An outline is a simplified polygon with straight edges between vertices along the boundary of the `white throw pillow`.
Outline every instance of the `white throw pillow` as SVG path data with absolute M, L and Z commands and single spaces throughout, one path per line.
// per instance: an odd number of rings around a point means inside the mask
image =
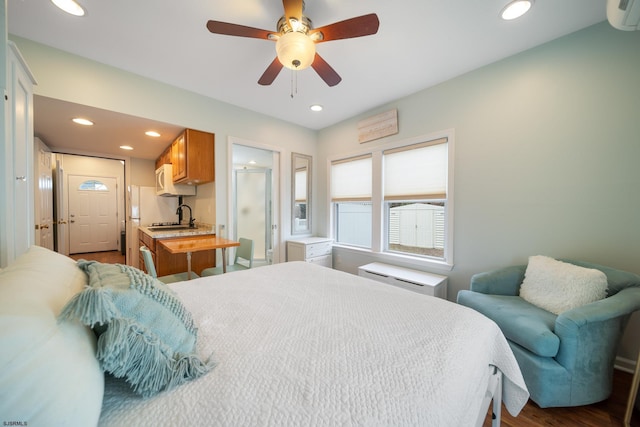
M 544 256 L 531 256 L 525 273 L 525 277 L 520 289 L 520 296 L 525 300 L 534 305 L 556 314 L 597 301 L 606 297 L 607 283 L 606 275 L 599 270 L 586 268 L 563 262 Z
M 104 375 L 96 358 L 96 338 L 90 328 L 74 321 L 58 322 L 57 317 L 64 305 L 87 285 L 87 277 L 70 258 L 37 246 L 32 246 L 29 250 L 0 272 L 0 390 L 0 419 L 5 423 L 20 423 L 31 426 L 89 426 L 97 424 L 101 409 L 104 386 Z

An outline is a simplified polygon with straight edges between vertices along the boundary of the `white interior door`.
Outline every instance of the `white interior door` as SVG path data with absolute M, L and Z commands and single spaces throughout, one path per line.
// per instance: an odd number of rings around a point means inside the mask
M 271 235 L 271 262 L 275 264 L 280 262 L 280 252 L 282 245 L 281 244 L 279 224 L 281 200 L 280 197 L 281 192 L 280 189 L 280 153 L 275 151 L 272 152 L 271 199 L 271 207 L 270 205 L 271 217 L 270 229 Z
M 117 181 L 115 177 L 95 177 L 70 175 L 68 187 L 69 203 L 69 221 L 70 254 L 118 250 L 117 189 Z
M 9 204 L 6 224 L 10 224 L 10 229 L 6 230 L 8 242 L 7 249 L 8 254 L 3 254 L 3 259 L 10 260 L 25 252 L 35 242 L 34 196 L 33 144 L 33 99 L 32 92 L 33 86 L 30 73 L 24 66 L 17 53 L 12 48 L 8 58 L 10 66 L 8 68 L 9 79 L 8 92 L 4 94 L 9 101 L 7 105 L 9 112 L 6 117 L 9 121 L 7 128 L 9 131 L 8 138 L 7 160 L 11 163 L 8 169 L 14 173 L 8 177 L 12 188 L 9 192 L 8 197 L 4 202 Z
M 64 172 L 60 160 L 56 159 L 55 180 L 54 179 L 55 191 L 55 217 L 56 221 L 55 228 L 55 235 L 56 251 L 67 256 L 69 255 L 68 240 L 68 224 L 67 220 L 66 207 L 64 203 Z
M 40 140 L 36 138 L 37 145 L 36 162 L 36 177 L 35 212 L 36 244 L 43 247 L 54 250 L 54 241 L 53 232 L 54 228 L 53 213 L 53 187 L 52 164 L 52 153 Z

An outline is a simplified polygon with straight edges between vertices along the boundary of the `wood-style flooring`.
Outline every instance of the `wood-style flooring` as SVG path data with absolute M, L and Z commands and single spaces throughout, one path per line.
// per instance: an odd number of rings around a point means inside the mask
M 83 259 L 88 260 L 93 260 L 104 263 L 114 263 L 125 264 L 125 256 L 119 251 L 108 251 L 106 252 L 85 253 L 69 255 L 71 258 L 75 260 Z
M 614 383 L 612 396 L 607 400 L 592 405 L 568 408 L 548 408 L 542 409 L 530 400 L 517 417 L 512 417 L 504 407 L 502 411 L 502 427 L 538 427 L 542 426 L 567 427 L 624 427 L 624 418 L 631 381 L 632 374 L 616 370 L 614 376 Z M 125 257 L 118 251 L 90 253 L 71 255 L 73 259 L 85 259 L 108 263 L 125 263 Z M 640 412 L 635 408 L 631 422 L 630 427 L 640 427 Z M 483 427 L 491 427 L 491 412 L 489 411 Z
M 609 399 L 595 404 L 580 407 L 562 408 L 548 408 L 542 409 L 530 400 L 517 417 L 513 418 L 503 406 L 501 426 L 506 427 L 528 427 L 551 426 L 574 427 L 624 427 L 624 419 L 629 392 L 633 375 L 622 371 L 616 370 L 614 374 L 613 392 Z M 640 427 L 640 412 L 635 408 L 630 425 L 632 427 Z M 490 411 L 482 427 L 491 427 Z

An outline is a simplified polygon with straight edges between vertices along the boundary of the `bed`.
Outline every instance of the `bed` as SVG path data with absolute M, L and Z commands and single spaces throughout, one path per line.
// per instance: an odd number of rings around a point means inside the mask
M 487 318 L 465 307 L 335 270 L 302 262 L 285 263 L 172 284 L 171 289 L 190 314 L 198 332 L 195 353 L 212 369 L 171 389 L 145 397 L 135 392 L 128 381 L 103 373 L 95 360 L 96 350 L 95 337 L 79 322 L 56 320 L 54 330 L 73 326 L 78 329 L 61 338 L 64 345 L 52 343 L 60 331 L 41 337 L 44 323 L 56 318 L 74 295 L 87 288 L 87 277 L 71 259 L 34 246 L 13 265 L 0 272 L 0 345 L 11 349 L 12 355 L 0 355 L 0 412 L 5 420 L 37 425 L 39 421 L 61 420 L 57 425 L 98 425 L 103 426 L 142 425 L 278 426 L 393 425 L 456 426 L 482 425 L 492 398 L 497 426 L 502 402 L 511 415 L 517 415 L 528 399 L 528 393 L 513 354 L 498 327 Z M 25 322 L 24 313 L 46 308 L 52 313 L 42 316 L 43 325 L 30 326 L 30 331 L 18 332 L 14 329 Z M 24 289 L 38 282 L 39 297 L 25 297 Z M 53 280 L 73 282 L 73 286 L 57 285 L 63 292 L 53 291 Z M 37 372 L 36 380 L 26 378 L 34 368 Z M 39 339 L 47 340 L 46 346 L 33 345 Z M 9 298 L 21 287 L 21 291 L 11 303 Z M 35 301 L 44 294 L 47 304 Z M 26 333 L 39 335 L 25 340 Z

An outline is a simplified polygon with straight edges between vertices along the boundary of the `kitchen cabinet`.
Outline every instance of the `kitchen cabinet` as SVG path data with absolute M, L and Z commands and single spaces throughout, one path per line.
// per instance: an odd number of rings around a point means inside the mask
M 170 144 L 156 160 L 156 164 L 155 166 L 156 170 L 160 168 L 162 165 L 167 164 L 171 164 L 171 146 Z
M 214 181 L 215 177 L 214 162 L 214 134 L 191 129 L 187 129 L 175 139 L 171 145 L 171 159 L 174 183 L 195 185 Z
M 175 139 L 171 145 L 171 158 L 173 177 L 174 184 L 187 177 L 187 166 L 186 168 L 187 155 L 186 138 L 187 130 Z
M 151 253 L 158 276 L 163 276 L 188 271 L 187 258 L 184 254 L 172 254 L 157 242 L 161 240 L 179 239 L 185 236 L 179 236 L 168 238 L 156 239 L 139 229 L 138 232 L 139 243 L 138 247 L 143 246 L 148 247 Z M 203 269 L 216 266 L 216 255 L 215 250 L 209 250 L 207 251 L 200 251 L 192 253 L 191 266 L 191 270 L 199 275 Z M 146 272 L 143 257 L 139 257 L 139 266 L 138 268 Z M 193 239 L 211 237 L 211 235 L 192 236 Z

